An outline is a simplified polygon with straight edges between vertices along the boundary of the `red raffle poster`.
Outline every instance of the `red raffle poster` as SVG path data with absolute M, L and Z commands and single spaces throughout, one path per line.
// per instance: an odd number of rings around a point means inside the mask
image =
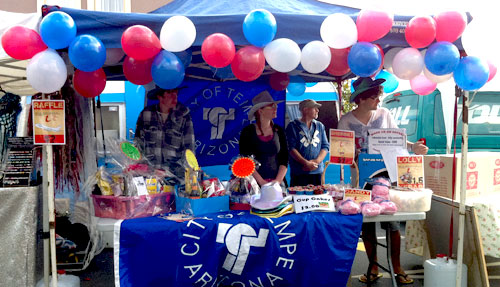
M 330 163 L 351 165 L 354 161 L 355 151 L 355 136 L 354 131 L 340 130 L 334 129 L 330 129 Z
M 416 188 L 424 188 L 424 176 L 423 155 L 416 155 L 412 156 L 397 156 L 397 169 L 398 173 L 397 186 L 401 187 Z
M 347 199 L 351 199 L 355 202 L 359 204 L 365 201 L 370 201 L 371 199 L 371 190 L 355 189 L 345 189 L 344 194 L 344 200 Z
M 49 145 L 65 145 L 65 104 L 64 100 L 33 100 L 32 103 L 33 127 L 33 132 L 34 144 Z

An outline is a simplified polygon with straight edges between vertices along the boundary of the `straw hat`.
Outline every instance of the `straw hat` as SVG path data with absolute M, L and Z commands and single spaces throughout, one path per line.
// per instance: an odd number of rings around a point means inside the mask
M 299 110 L 301 111 L 305 108 L 317 108 L 321 107 L 321 104 L 317 103 L 315 100 L 309 99 L 308 99 L 301 101 L 299 104 Z
M 360 77 L 352 83 L 352 84 L 354 88 L 354 92 L 351 94 L 350 101 L 352 103 L 354 102 L 357 96 L 364 92 L 377 87 L 381 85 L 386 80 L 384 79 L 379 79 L 373 80 L 369 77 Z
M 280 101 L 275 101 L 269 93 L 269 92 L 265 90 L 260 93 L 253 98 L 252 101 L 253 106 L 252 107 L 248 113 L 248 116 L 249 120 L 253 120 L 255 117 L 255 112 L 261 108 L 262 108 L 268 105 L 275 103 L 277 104 L 283 102 L 282 100 Z

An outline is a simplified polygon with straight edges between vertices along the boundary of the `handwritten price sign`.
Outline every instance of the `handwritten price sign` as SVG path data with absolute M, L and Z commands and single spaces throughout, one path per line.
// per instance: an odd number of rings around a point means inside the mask
M 332 196 L 328 195 L 294 195 L 294 203 L 295 213 L 299 213 L 311 211 L 328 211 L 332 212 L 335 211 L 335 208 Z
M 346 189 L 344 193 L 344 200 L 346 199 L 350 199 L 359 204 L 364 201 L 370 201 L 371 199 L 371 192 L 370 190 L 356 189 Z

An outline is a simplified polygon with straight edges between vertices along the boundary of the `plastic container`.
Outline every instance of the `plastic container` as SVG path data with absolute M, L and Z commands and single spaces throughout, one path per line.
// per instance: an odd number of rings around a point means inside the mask
M 430 210 L 431 206 L 432 193 L 434 193 L 429 189 L 425 189 L 414 191 L 404 191 L 400 190 L 390 189 L 389 192 L 389 199 L 395 203 L 399 212 L 425 212 Z
M 433 287 L 437 286 L 442 287 L 456 287 L 456 279 L 457 265 L 456 260 L 448 259 L 443 254 L 443 256 L 433 259 L 426 260 L 424 263 L 424 287 Z M 461 287 L 467 287 L 467 266 L 464 264 L 462 264 L 462 274 Z
M 96 217 L 120 219 L 126 219 L 152 216 L 164 213 L 175 211 L 174 196 L 174 192 L 169 192 L 165 193 L 161 193 L 132 197 L 118 196 L 91 195 L 93 199 L 95 214 Z
M 78 276 L 65 274 L 64 273 L 58 275 L 58 282 L 57 286 L 60 287 L 80 287 L 80 279 Z M 36 285 L 36 287 L 45 287 L 44 281 L 43 277 Z M 52 286 L 52 276 L 50 276 L 49 279 L 49 286 Z

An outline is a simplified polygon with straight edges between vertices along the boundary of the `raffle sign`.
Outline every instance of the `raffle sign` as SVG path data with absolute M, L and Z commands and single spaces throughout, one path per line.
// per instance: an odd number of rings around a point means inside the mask
M 370 129 L 368 132 L 368 154 L 380 154 L 380 149 L 395 148 L 399 148 L 406 149 L 407 138 L 405 129 Z
M 355 135 L 354 131 L 339 130 L 335 129 L 330 129 L 330 163 L 351 165 L 354 161 L 355 151 Z
M 351 199 L 355 202 L 359 204 L 365 201 L 370 201 L 371 199 L 371 190 L 355 189 L 346 189 L 344 193 L 344 200 L 347 199 Z
M 65 102 L 62 100 L 35 100 L 32 102 L 33 126 L 33 136 L 35 145 L 65 145 Z
M 424 176 L 423 155 L 416 155 L 412 156 L 397 156 L 397 169 L 398 173 L 397 186 L 401 187 L 416 188 L 424 188 Z

